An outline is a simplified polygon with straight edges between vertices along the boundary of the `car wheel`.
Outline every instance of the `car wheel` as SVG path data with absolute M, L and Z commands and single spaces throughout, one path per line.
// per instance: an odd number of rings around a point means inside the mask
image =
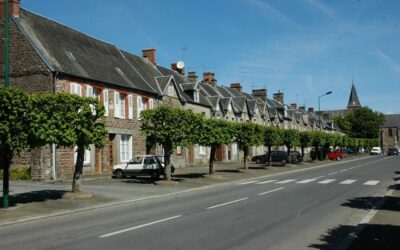
M 125 177 L 125 176 L 122 170 L 120 169 L 119 169 L 115 171 L 115 175 L 117 179 L 121 179 Z
M 286 164 L 286 160 L 284 158 L 281 162 L 282 166 L 285 166 Z

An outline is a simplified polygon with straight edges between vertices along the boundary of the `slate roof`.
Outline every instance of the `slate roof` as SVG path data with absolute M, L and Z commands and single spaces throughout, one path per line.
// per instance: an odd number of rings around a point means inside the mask
M 48 66 L 51 71 L 90 80 L 111 84 L 122 87 L 134 89 L 157 94 L 157 90 L 148 84 L 145 79 L 132 70 L 132 66 L 126 58 L 126 54 L 113 45 L 99 40 L 56 22 L 32 13 L 21 8 L 19 17 L 13 17 L 13 19 L 26 37 L 43 60 Z
M 231 102 L 231 97 L 221 97 L 220 99 L 220 103 L 222 108 L 225 112 L 227 111 Z
M 400 126 L 400 114 L 392 114 L 388 115 L 385 115 L 385 120 L 382 127 L 389 128 L 399 128 Z
M 211 106 L 213 110 L 214 112 L 219 104 L 220 106 L 219 102 L 220 98 L 219 96 L 206 96 L 207 99 L 211 105 Z

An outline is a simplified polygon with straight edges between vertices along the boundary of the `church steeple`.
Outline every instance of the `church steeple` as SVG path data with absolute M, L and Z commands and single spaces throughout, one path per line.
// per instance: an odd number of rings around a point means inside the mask
M 355 88 L 354 81 L 353 79 L 352 84 L 352 86 L 351 91 L 347 108 L 348 110 L 352 110 L 356 109 L 361 108 L 361 105 Z

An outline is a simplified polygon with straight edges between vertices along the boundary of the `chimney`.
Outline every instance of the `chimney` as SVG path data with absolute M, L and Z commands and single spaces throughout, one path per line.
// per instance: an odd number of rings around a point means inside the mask
M 190 71 L 189 73 L 188 71 L 188 75 L 187 77 L 190 81 L 197 82 L 198 75 L 197 77 L 196 72 L 192 71 Z
M 142 55 L 144 58 L 148 58 L 155 66 L 156 64 L 156 49 L 154 48 L 149 48 L 151 49 L 146 49 L 142 50 Z
M 231 83 L 230 88 L 236 89 L 237 90 L 241 92 L 242 92 L 242 87 L 240 83 Z
M 313 107 L 309 107 L 308 110 L 309 113 L 313 113 L 314 112 L 314 108 Z
M 290 105 L 292 109 L 297 109 L 297 104 L 295 103 L 291 103 L 291 105 Z
M 20 0 L 0 0 L 0 18 L 5 18 L 5 2 L 8 1 L 9 1 L 9 13 L 10 17 L 13 16 L 17 17 L 19 16 L 20 6 Z
M 180 69 L 178 68 L 177 63 L 172 63 L 171 65 L 171 69 L 177 72 L 182 75 L 185 75 L 184 68 L 184 67 Z
M 267 89 L 253 89 L 252 92 L 252 96 L 257 98 L 258 97 L 262 99 L 264 101 L 266 101 L 267 97 Z
M 280 102 L 283 106 L 284 102 L 284 93 L 281 93 L 279 90 L 278 93 L 274 93 L 273 96 L 273 100 Z
M 217 80 L 215 78 L 215 73 L 213 72 L 204 72 L 203 75 L 203 79 L 202 81 L 207 83 L 213 86 L 214 88 L 217 84 Z

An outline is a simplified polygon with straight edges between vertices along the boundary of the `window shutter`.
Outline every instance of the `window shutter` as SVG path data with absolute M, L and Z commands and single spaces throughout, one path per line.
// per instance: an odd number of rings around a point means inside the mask
M 93 87 L 91 86 L 87 86 L 86 89 L 86 96 L 89 97 L 94 97 L 93 92 Z
M 74 87 L 75 89 L 75 83 L 71 83 L 70 86 L 70 93 L 73 94 L 74 94 L 74 89 L 75 91 Z
M 133 119 L 133 97 L 132 95 L 128 95 L 128 119 Z
M 140 113 L 142 110 L 142 97 L 138 96 L 137 99 L 137 118 L 140 119 Z
M 105 116 L 108 116 L 109 114 L 109 92 L 106 88 L 103 92 L 103 102 L 105 110 Z
M 114 91 L 114 117 L 118 117 L 117 118 L 120 116 L 119 113 L 120 108 L 119 105 L 120 107 L 119 93 L 116 91 Z
M 80 96 L 82 97 L 82 88 L 80 84 L 75 84 L 76 90 L 76 92 L 75 93 Z
M 154 100 L 155 99 L 151 98 L 149 100 L 149 109 L 153 109 L 154 107 Z

